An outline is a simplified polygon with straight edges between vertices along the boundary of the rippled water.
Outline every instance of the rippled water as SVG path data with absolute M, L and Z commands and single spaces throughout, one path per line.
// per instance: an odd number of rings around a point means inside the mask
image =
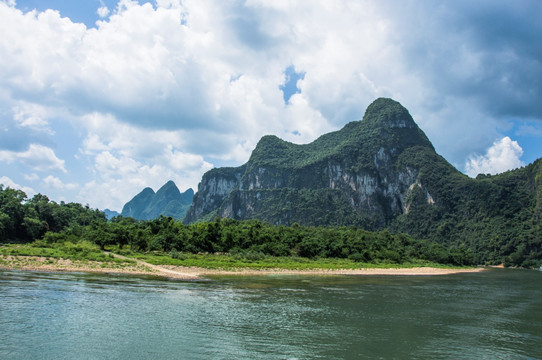
M 345 276 L 323 277 L 276 276 L 254 277 L 223 277 L 204 282 L 183 282 L 156 278 L 75 273 L 67 274 L 9 271 L 0 271 L 0 359 L 325 359 L 391 358 L 412 359 L 542 359 L 542 272 L 522 270 L 492 270 L 483 273 L 421 277 Z

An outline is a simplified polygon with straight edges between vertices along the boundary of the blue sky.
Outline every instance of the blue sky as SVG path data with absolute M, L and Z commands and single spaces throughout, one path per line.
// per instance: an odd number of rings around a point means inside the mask
M 75 1 L 63 0 L 20 0 L 16 2 L 16 7 L 25 12 L 36 10 L 40 12 L 46 11 L 48 9 L 53 9 L 58 11 L 62 17 L 66 17 L 75 22 L 84 23 L 88 28 L 96 26 L 96 21 L 101 19 L 97 10 L 100 8 L 105 7 L 109 10 L 114 10 L 117 4 L 117 0 L 79 0 Z
M 271 133 L 294 143 L 307 143 L 350 122 L 361 119 L 367 106 L 377 97 L 390 97 L 401 102 L 432 141 L 437 151 L 457 168 L 473 177 L 478 173 L 498 173 L 527 164 L 542 156 L 542 11 L 540 0 L 420 1 L 367 0 L 363 1 L 276 1 L 162 0 L 144 1 L 114 0 L 0 0 L 0 136 L 0 184 L 22 189 L 30 196 L 41 192 L 56 201 L 75 201 L 95 207 L 117 210 L 146 186 L 156 189 L 172 178 L 181 189 L 196 188 L 203 173 L 216 166 L 236 166 L 245 162 L 261 136 Z

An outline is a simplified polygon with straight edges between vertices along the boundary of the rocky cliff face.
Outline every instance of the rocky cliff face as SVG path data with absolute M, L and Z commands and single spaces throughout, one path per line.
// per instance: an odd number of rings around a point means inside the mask
M 215 169 L 204 175 L 185 222 L 209 220 L 216 216 L 237 219 L 258 219 L 273 224 L 291 225 L 295 223 L 318 226 L 355 226 L 370 230 L 388 229 L 393 232 L 404 232 L 419 238 L 435 241 L 455 248 L 460 252 L 468 249 L 481 256 L 480 260 L 491 262 L 498 258 L 506 263 L 537 267 L 542 249 L 542 158 L 525 167 L 494 176 L 480 174 L 476 179 L 468 178 L 436 153 L 431 143 L 418 127 L 406 109 L 392 99 L 378 99 L 367 108 L 363 120 L 349 123 L 341 130 L 326 134 L 309 144 L 297 145 L 283 141 L 275 136 L 264 136 L 257 145 L 247 163 L 237 168 Z
M 348 124 L 342 130 L 325 135 L 307 145 L 298 145 L 286 142 L 274 136 L 266 136 L 261 139 L 248 162 L 240 168 L 214 169 L 204 175 L 185 222 L 192 222 L 217 216 L 239 219 L 258 218 L 275 224 L 290 224 L 294 222 L 311 225 L 359 225 L 368 228 L 382 228 L 398 215 L 408 212 L 412 201 L 420 198 L 411 195 L 415 191 L 423 193 L 428 204 L 435 204 L 435 200 L 421 177 L 421 167 L 411 164 L 402 157 L 406 150 L 419 149 L 433 154 L 435 149 L 404 107 L 390 99 L 377 99 L 367 110 L 363 120 Z
M 236 168 L 223 168 L 213 169 L 205 173 L 201 181 L 198 186 L 198 191 L 194 196 L 192 204 L 187 213 L 184 221 L 188 223 L 199 220 L 208 219 L 218 214 L 217 210 L 222 204 L 231 192 L 237 188 L 244 171 L 244 166 Z

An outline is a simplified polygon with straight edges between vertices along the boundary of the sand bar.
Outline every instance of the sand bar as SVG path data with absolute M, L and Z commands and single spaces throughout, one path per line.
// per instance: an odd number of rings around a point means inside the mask
M 13 256 L 0 256 L 0 269 L 60 272 L 91 272 L 138 275 L 151 275 L 184 280 L 201 280 L 208 276 L 232 275 L 247 276 L 269 275 L 273 274 L 296 275 L 369 275 L 378 276 L 382 275 L 399 276 L 422 276 L 445 275 L 460 273 L 467 273 L 485 271 L 484 267 L 472 268 L 439 268 L 425 267 L 403 268 L 373 268 L 351 269 L 320 269 L 300 270 L 278 269 L 264 269 L 260 270 L 248 269 L 225 270 L 219 269 L 210 269 L 195 267 L 190 267 L 158 265 L 153 265 L 139 260 L 133 265 L 123 264 L 119 266 L 110 263 L 73 261 L 68 259 L 47 259 L 42 257 L 22 256 Z M 113 255 L 120 258 L 125 258 L 118 255 Z

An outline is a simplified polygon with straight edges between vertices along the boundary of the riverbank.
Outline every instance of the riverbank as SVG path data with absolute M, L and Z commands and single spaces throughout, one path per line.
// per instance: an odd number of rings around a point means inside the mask
M 242 276 L 253 276 L 279 274 L 290 275 L 357 275 L 422 276 L 446 275 L 460 273 L 480 272 L 486 270 L 482 268 L 445 268 L 425 267 L 393 268 L 370 268 L 348 269 L 309 269 L 305 270 L 285 269 L 251 269 L 243 268 L 226 270 L 220 269 L 210 269 L 198 267 L 191 267 L 168 265 L 155 265 L 139 260 L 113 254 L 111 255 L 118 259 L 125 260 L 125 262 L 109 262 L 59 259 L 31 256 L 0 256 L 0 269 L 35 271 L 66 272 L 91 272 L 140 275 L 150 275 L 185 280 L 199 280 L 211 276 L 237 275 Z

